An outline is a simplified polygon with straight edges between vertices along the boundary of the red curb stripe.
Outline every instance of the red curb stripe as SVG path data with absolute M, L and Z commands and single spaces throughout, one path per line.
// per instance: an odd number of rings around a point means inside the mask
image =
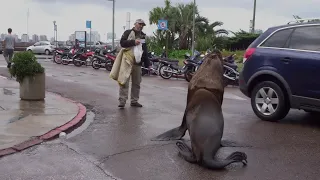
M 20 151 L 35 145 L 38 144 L 42 143 L 44 141 L 40 139 L 36 137 L 36 138 L 29 140 L 14 146 L 12 148 L 18 151 Z
M 0 150 L 0 157 L 2 157 L 6 155 L 12 154 L 28 148 L 35 145 L 39 144 L 45 141 L 53 138 L 60 134 L 62 132 L 70 129 L 86 119 L 86 107 L 80 103 L 77 103 L 77 102 L 67 98 L 65 98 L 55 93 L 47 92 L 53 94 L 58 97 L 70 102 L 75 103 L 76 103 L 79 109 L 78 110 L 78 114 L 71 120 L 65 124 L 61 126 L 51 130 L 43 135 L 39 136 L 16 145 L 10 148 Z
M 18 152 L 14 149 L 12 148 L 6 148 L 8 149 L 4 149 L 0 150 L 0 157 L 11 154 Z
M 78 109 L 79 107 L 78 113 L 72 120 L 61 126 L 52 130 L 45 134 L 39 137 L 40 139 L 45 140 L 50 139 L 56 136 L 62 132 L 72 127 L 77 124 L 82 120 L 83 120 L 86 115 L 86 107 L 79 103 L 77 103 Z

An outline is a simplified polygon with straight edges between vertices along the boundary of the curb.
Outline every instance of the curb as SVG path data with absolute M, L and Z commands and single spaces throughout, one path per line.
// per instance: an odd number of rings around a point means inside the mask
M 52 94 L 67 101 L 77 104 L 78 108 L 78 114 L 71 120 L 65 124 L 54 129 L 53 129 L 46 133 L 40 136 L 34 137 L 26 141 L 16 145 L 10 148 L 2 149 L 0 151 L 0 158 L 6 155 L 12 154 L 18 152 L 19 152 L 30 147 L 41 143 L 58 137 L 61 132 L 64 132 L 69 133 L 75 129 L 83 124 L 86 119 L 86 107 L 80 103 L 78 103 L 70 99 L 62 97 L 62 96 L 55 93 L 50 92 L 46 92 Z

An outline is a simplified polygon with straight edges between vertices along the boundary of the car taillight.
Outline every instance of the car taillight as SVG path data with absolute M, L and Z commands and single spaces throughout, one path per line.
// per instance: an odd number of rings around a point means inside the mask
M 243 63 L 252 56 L 255 51 L 255 48 L 251 48 L 247 49 L 244 55 L 243 59 Z

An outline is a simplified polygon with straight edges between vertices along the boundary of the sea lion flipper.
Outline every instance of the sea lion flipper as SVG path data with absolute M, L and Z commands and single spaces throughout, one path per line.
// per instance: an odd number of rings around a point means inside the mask
M 186 131 L 180 129 L 182 128 L 178 127 L 176 128 L 175 128 L 165 132 L 166 133 L 161 134 L 156 137 L 151 139 L 151 141 L 163 141 L 178 140 L 182 138 L 185 134 Z
M 190 147 L 185 143 L 181 141 L 177 141 L 179 142 L 176 142 L 176 144 L 179 149 L 179 154 L 187 161 L 191 163 L 195 163 L 197 162 L 195 157 Z

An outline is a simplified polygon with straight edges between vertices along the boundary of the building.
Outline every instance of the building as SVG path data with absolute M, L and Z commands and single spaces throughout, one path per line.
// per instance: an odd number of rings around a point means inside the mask
M 107 33 L 107 40 L 112 40 L 112 35 L 113 33 Z M 115 40 L 116 38 L 116 33 L 114 33 L 114 38 Z
M 69 37 L 69 41 L 74 42 L 75 40 L 75 34 L 71 34 Z
M 21 37 L 21 42 L 29 42 L 30 38 L 29 38 L 28 34 L 22 34 Z
M 39 40 L 39 36 L 35 34 L 33 35 L 32 36 L 32 41 L 34 42 L 38 42 Z
M 90 32 L 87 32 L 87 36 L 86 39 L 87 37 L 87 42 L 94 42 L 101 41 L 101 37 L 99 33 L 96 31 L 91 31 L 91 39 L 90 36 Z
M 40 41 L 48 41 L 47 36 L 45 35 L 40 35 Z
M 1 34 L 0 36 L 0 40 L 3 41 L 5 38 L 6 34 Z

